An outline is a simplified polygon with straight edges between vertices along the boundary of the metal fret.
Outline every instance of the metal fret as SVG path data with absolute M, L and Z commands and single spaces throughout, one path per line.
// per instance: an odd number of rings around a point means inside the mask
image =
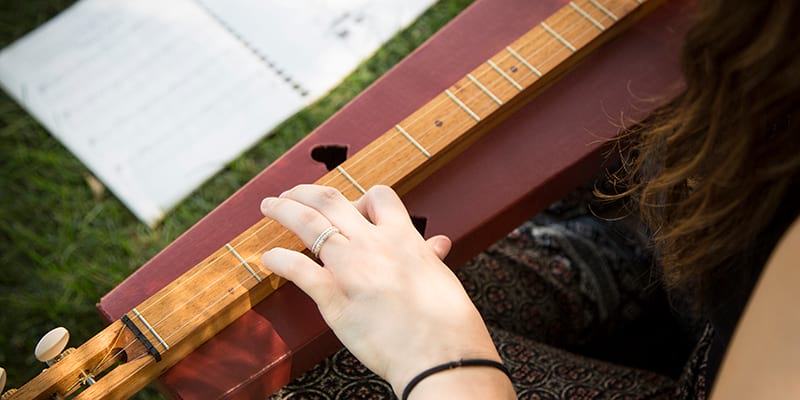
M 163 346 L 165 350 L 169 350 L 169 346 L 167 344 L 155 330 L 148 322 L 139 312 L 135 307 L 132 310 L 133 313 L 159 342 Z
M 345 171 L 343 167 L 337 165 L 336 169 L 338 172 L 363 194 L 367 193 L 366 192 L 366 191 L 350 174 Z
M 525 59 L 509 46 L 507 46 L 506 49 L 511 55 L 521 63 L 531 70 L 531 71 L 539 77 L 542 77 L 543 74 L 536 68 Z
M 489 65 L 498 73 L 504 78 L 513 86 L 522 92 L 523 88 L 523 87 L 513 79 L 507 74 L 495 63 L 491 60 L 488 60 L 487 63 Z
M 602 31 L 604 31 L 605 27 L 597 21 L 572 1 L 569 2 L 570 6 L 577 12 L 581 15 L 596 27 Z
M 599 10 L 605 14 L 614 21 L 618 21 L 619 18 L 613 13 L 595 0 L 589 0 L 590 3 Z
M 482 91 L 489 97 L 499 105 L 503 105 L 503 102 L 486 87 L 482 84 L 471 74 L 467 74 L 467 78 Z
M 541 26 L 556 39 L 566 47 L 572 51 L 573 52 L 577 51 L 577 49 L 570 43 L 559 34 L 556 32 L 548 25 L 544 22 L 541 22 Z
M 262 282 L 262 279 L 256 272 L 253 268 L 251 268 L 244 258 L 228 243 L 224 246 L 233 254 L 242 265 L 245 268 L 255 277 L 258 282 Z
M 475 121 L 479 122 L 481 120 L 479 116 L 475 113 L 464 103 L 459 99 L 449 90 L 449 89 L 445 90 L 445 94 L 455 103 L 463 110 L 472 117 Z
M 421 152 L 429 159 L 432 155 L 419 143 L 403 128 L 399 125 L 395 125 L 395 129 L 400 133 Z

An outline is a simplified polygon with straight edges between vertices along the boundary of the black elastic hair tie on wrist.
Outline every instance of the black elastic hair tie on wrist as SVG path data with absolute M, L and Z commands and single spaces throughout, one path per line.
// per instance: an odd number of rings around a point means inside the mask
M 477 366 L 492 367 L 500 370 L 510 379 L 510 373 L 506 367 L 500 362 L 487 359 L 461 359 L 463 360 L 450 362 L 432 367 L 422 372 L 410 380 L 402 394 L 402 400 L 407 400 L 409 395 L 413 388 L 419 384 L 424 379 L 436 373 L 461 367 L 470 367 Z

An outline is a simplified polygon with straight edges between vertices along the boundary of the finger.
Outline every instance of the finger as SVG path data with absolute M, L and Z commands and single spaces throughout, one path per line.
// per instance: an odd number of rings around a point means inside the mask
M 285 278 L 291 281 L 307 294 L 318 304 L 324 303 L 330 301 L 330 297 L 336 288 L 335 283 L 331 274 L 327 269 L 323 268 L 318 265 L 308 257 L 298 252 L 282 248 L 274 248 L 262 254 L 261 261 L 264 267 Z
M 452 247 L 452 242 L 447 236 L 443 235 L 437 235 L 425 240 L 428 245 L 434 252 L 440 260 L 443 260 L 449 253 Z
M 366 219 L 370 222 L 374 224 L 374 223 L 369 217 L 367 213 L 366 206 L 367 201 L 366 200 L 364 195 L 361 196 L 361 197 L 353 201 L 351 201 L 351 203 L 356 210 Z
M 330 223 L 343 231 L 352 234 L 357 232 L 365 226 L 368 221 L 365 218 L 344 196 L 341 192 L 331 187 L 318 185 L 299 185 L 284 193 L 279 197 L 291 199 L 308 206 L 318 211 L 330 221 Z
M 309 249 L 320 235 L 324 231 L 332 225 L 331 222 L 320 213 L 312 208 L 288 198 L 265 198 L 261 204 L 261 210 L 264 215 L 276 221 L 297 235 L 303 242 Z M 337 233 L 330 236 L 325 242 L 326 248 L 333 243 L 341 243 L 341 240 L 346 240 L 342 235 Z
M 371 221 L 374 225 L 390 224 L 397 225 L 401 224 L 406 225 L 411 225 L 410 217 L 405 207 L 397 194 L 389 186 L 377 185 L 369 189 L 365 195 L 358 199 L 356 208 Z

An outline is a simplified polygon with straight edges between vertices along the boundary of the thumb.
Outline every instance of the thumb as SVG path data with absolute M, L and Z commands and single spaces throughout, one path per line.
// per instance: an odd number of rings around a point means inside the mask
M 425 240 L 428 245 L 434 252 L 441 261 L 447 256 L 450 251 L 452 246 L 452 242 L 447 236 L 443 235 L 437 235 Z

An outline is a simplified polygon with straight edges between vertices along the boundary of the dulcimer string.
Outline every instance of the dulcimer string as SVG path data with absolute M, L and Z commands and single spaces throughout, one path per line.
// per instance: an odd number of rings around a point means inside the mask
M 450 101 L 446 99 L 439 99 L 438 103 L 428 105 L 424 108 L 424 112 L 408 123 L 409 125 L 422 119 L 439 106 Z M 225 256 L 224 252 L 190 275 L 187 279 L 187 281 L 207 268 L 213 265 L 221 258 Z M 232 246 L 236 247 L 246 242 L 253 236 L 265 228 L 268 224 L 264 223 L 257 229 L 250 233 L 247 237 L 243 238 L 236 243 L 231 243 Z M 447 117 L 460 112 L 458 108 L 450 108 L 447 113 L 442 116 L 442 118 Z M 361 155 L 365 156 L 353 159 L 353 163 L 355 164 L 367 157 L 374 148 Z M 155 301 L 138 311 L 143 313 L 153 306 L 157 305 L 157 301 Z M 161 298 L 168 296 L 173 291 L 180 287 L 177 286 L 161 294 Z M 419 133 L 420 137 L 428 134 L 433 128 L 427 126 L 424 131 Z M 545 63 L 549 61 L 558 54 L 554 53 L 540 62 Z M 469 101 L 482 96 L 480 92 L 465 100 Z M 534 51 L 529 57 L 537 56 L 541 51 L 541 48 Z M 577 38 L 582 38 L 586 32 L 592 30 L 585 30 L 580 32 Z M 520 80 L 536 75 L 529 72 L 524 76 Z M 504 54 L 500 61 L 506 60 L 512 56 Z M 479 78 L 492 70 L 488 69 L 478 75 Z M 465 88 L 461 87 L 452 92 L 456 94 Z M 437 138 L 434 144 L 441 142 L 442 138 Z M 503 81 L 502 77 L 490 82 Z M 331 182 L 330 178 L 327 182 L 319 182 L 323 185 Z M 559 48 L 559 53 L 565 50 L 565 48 Z M 487 108 L 485 106 L 478 111 L 483 111 Z M 574 31 L 570 30 L 564 33 L 571 33 Z M 402 168 L 408 161 L 400 165 Z M 486 102 L 487 105 L 492 106 L 490 102 Z M 567 16 L 559 16 L 563 19 Z M 155 323 L 161 323 L 161 319 Z
M 422 119 L 432 112 L 436 111 L 440 106 L 450 101 L 448 98 L 441 98 L 435 103 L 431 103 L 424 108 L 422 113 L 417 116 L 407 124 L 412 124 Z M 203 267 L 199 268 L 187 277 L 187 281 L 199 274 L 225 256 L 224 252 L 218 256 L 213 260 L 207 263 Z M 242 239 L 237 243 L 230 243 L 235 247 L 246 242 L 249 238 L 263 230 L 269 224 L 262 224 L 262 226 L 252 232 L 246 237 Z M 176 286 L 163 293 L 156 293 L 162 298 L 168 296 L 172 291 L 177 290 L 180 286 Z M 500 58 L 500 62 L 507 60 L 512 57 L 514 57 L 505 52 Z M 139 311 L 143 313 L 153 306 L 157 304 L 156 300 Z M 554 53 L 540 62 L 545 64 L 558 54 Z M 527 57 L 534 57 L 540 53 L 543 49 L 539 48 L 532 53 Z M 524 69 L 528 73 L 519 80 L 528 78 L 534 75 L 530 70 Z M 486 69 L 477 76 L 478 79 L 493 70 Z M 432 128 L 427 126 L 424 132 L 418 133 L 421 136 L 428 134 Z M 568 16 L 564 15 L 558 17 L 554 22 L 562 22 Z M 465 88 L 460 86 L 452 92 L 456 95 Z M 458 110 L 454 108 L 449 111 L 444 117 L 450 116 Z M 582 38 L 586 32 L 591 31 L 591 29 L 587 29 L 579 34 L 578 38 Z M 489 82 L 503 81 L 502 76 Z M 479 93 L 467 99 L 468 101 L 480 96 Z M 564 48 L 559 48 L 558 52 L 564 51 Z M 353 162 L 357 163 L 360 159 L 354 159 Z M 572 33 L 571 29 L 564 33 Z M 438 139 L 435 143 L 440 143 Z M 330 184 L 330 180 L 326 182 Z M 363 155 L 368 155 L 368 152 Z
M 432 111 L 437 106 L 447 102 L 447 99 L 441 99 L 438 104 L 433 104 L 429 107 L 425 107 L 424 113 L 408 123 L 409 125 L 419 120 Z M 235 247 L 247 242 L 253 236 L 269 225 L 266 223 L 236 243 L 230 244 Z M 373 151 L 377 148 L 370 148 L 360 157 L 353 160 L 354 165 L 366 158 Z M 460 112 L 458 108 L 450 108 L 447 113 L 441 117 L 444 118 Z M 224 253 L 213 260 L 212 262 L 201 268 L 201 270 L 206 268 L 224 256 Z M 420 136 L 428 134 L 433 128 L 426 126 L 426 130 L 420 133 Z M 487 105 L 492 106 L 494 105 L 486 101 L 483 107 L 477 111 L 483 111 L 487 109 Z M 482 96 L 481 92 L 474 95 L 466 100 L 469 101 Z M 540 62 L 546 63 L 558 54 L 553 54 Z M 320 184 L 327 184 L 336 178 L 331 177 L 325 182 L 320 182 Z M 583 37 L 585 33 L 590 30 L 586 30 L 577 35 L 579 39 Z M 529 57 L 537 55 L 542 49 L 537 49 Z M 266 245 L 261 247 L 257 252 L 269 247 L 272 242 Z M 529 73 L 520 79 L 525 79 L 535 74 Z M 143 312 L 156 303 L 154 303 L 139 311 Z M 464 88 L 458 88 L 452 92 L 456 94 Z M 438 137 L 433 144 L 438 144 L 442 139 Z M 479 77 L 492 70 L 487 70 L 478 75 Z M 402 167 L 410 161 L 408 160 L 397 167 Z M 504 56 L 502 60 L 508 59 L 508 56 Z M 564 51 L 560 47 L 559 52 Z M 502 79 L 498 79 L 495 81 L 502 81 Z M 565 32 L 572 33 L 572 30 Z M 156 322 L 157 325 L 161 320 Z
M 423 112 L 414 119 L 408 122 L 409 125 L 422 119 L 430 113 L 436 110 L 441 105 L 450 101 L 448 98 L 437 99 L 439 103 L 432 103 L 423 108 Z M 268 225 L 263 223 L 262 226 L 252 232 L 246 237 L 235 243 L 230 243 L 235 247 L 246 242 L 251 237 L 259 232 Z M 224 253 L 217 257 L 217 258 L 193 273 L 190 277 L 194 276 L 224 256 Z M 449 116 L 454 113 L 458 113 L 459 108 L 451 108 L 448 113 L 443 116 Z M 527 57 L 537 56 L 540 53 L 541 49 L 540 47 Z M 541 61 L 541 63 L 545 63 L 551 60 L 557 54 L 552 55 Z M 418 134 L 421 136 L 426 135 L 433 128 L 427 127 L 425 131 Z M 501 62 L 511 57 L 505 52 L 500 60 Z M 587 31 L 591 31 L 593 29 L 588 29 L 581 32 L 577 38 L 582 38 Z M 529 70 L 527 74 L 520 79 L 522 80 L 534 75 Z M 144 312 L 156 303 L 151 303 L 139 312 Z M 478 93 L 466 100 L 469 101 L 482 95 Z M 354 165 L 366 157 L 362 157 L 353 160 Z M 163 293 L 161 297 L 167 296 L 171 291 L 177 289 L 175 288 Z M 465 88 L 461 87 L 452 91 L 457 94 Z M 478 77 L 492 71 L 488 69 L 481 72 Z M 559 16 L 558 23 L 567 16 Z M 493 81 L 503 81 L 502 77 Z M 559 48 L 558 52 L 564 51 L 564 48 Z M 364 156 L 369 155 L 369 152 L 362 154 Z M 571 29 L 565 33 L 572 33 Z M 434 144 L 439 143 L 438 139 Z M 330 179 L 329 181 L 324 183 L 330 183 Z
M 202 315 L 208 308 L 212 307 L 228 296 L 222 296 L 216 301 L 210 304 L 182 325 L 173 330 L 173 332 L 165 338 L 165 341 L 179 332 L 186 326 Z M 255 253 L 257 254 L 271 247 L 277 241 L 285 237 L 289 230 L 281 230 L 281 233 L 259 248 Z M 237 269 L 231 267 L 231 270 L 199 291 L 191 298 L 184 303 L 188 304 L 201 293 L 213 287 L 220 280 Z M 439 105 L 447 101 L 443 99 L 437 104 L 433 104 L 426 108 L 425 113 L 408 123 L 410 124 L 420 119 L 434 108 Z M 265 223 L 255 231 L 237 243 L 242 244 L 259 231 L 264 228 L 270 223 Z M 174 310 L 160 319 L 153 325 L 156 327 L 169 318 L 175 311 Z M 559 48 L 558 52 L 552 54 L 540 63 L 545 63 L 566 49 L 567 48 Z M 443 118 L 459 112 L 459 108 L 449 108 L 449 112 L 441 117 Z M 484 111 L 494 105 L 490 103 L 486 102 L 478 111 Z M 223 256 L 221 255 L 202 268 L 206 268 L 217 262 Z M 592 29 L 586 29 L 578 34 L 577 38 L 579 39 Z M 469 101 L 481 96 L 480 92 L 475 94 L 466 100 Z M 419 135 L 426 135 L 433 128 L 429 127 Z M 243 286 L 245 282 L 256 277 L 248 276 L 239 286 Z M 520 79 L 528 78 L 535 74 L 529 72 Z M 540 52 L 540 48 L 527 57 L 532 57 L 536 55 Z M 573 33 L 572 29 L 563 31 L 564 34 Z M 477 76 L 480 77 L 490 70 L 487 69 Z M 148 305 L 145 309 L 158 303 L 157 301 Z M 462 88 L 454 89 L 454 93 L 458 93 Z M 131 344 L 119 351 L 124 352 Z M 362 158 L 353 159 L 354 164 Z M 507 59 L 510 56 L 506 55 L 501 60 Z M 330 183 L 330 179 L 328 182 L 320 182 L 323 184 Z M 439 138 L 435 143 L 444 139 Z M 147 355 L 146 352 L 139 357 Z
M 174 329 L 164 340 L 171 338 L 192 322 L 203 315 L 207 310 L 226 298 L 227 293 L 206 306 L 183 324 Z M 194 296 L 186 300 L 183 304 L 188 305 L 203 292 L 214 287 L 221 280 L 231 273 L 238 271 L 239 264 L 237 264 L 228 271 L 201 289 L 196 291 Z M 449 101 L 445 98 L 441 98 L 438 102 L 425 105 L 422 113 L 407 123 L 407 125 L 413 124 Z M 281 229 L 279 234 L 273 237 L 254 252 L 258 254 L 272 247 L 277 242 L 292 233 L 285 229 Z M 262 220 L 261 226 L 237 242 L 237 246 L 245 243 L 259 232 L 275 222 Z M 192 278 L 197 274 L 217 263 L 226 254 L 222 253 L 189 276 L 183 284 L 189 284 Z M 542 60 L 536 60 L 541 64 L 545 64 L 557 56 L 562 56 L 563 52 L 574 53 L 564 46 L 560 46 L 557 51 L 553 52 L 546 58 Z M 155 305 L 181 285 L 177 285 L 170 290 L 161 294 L 160 298 L 150 303 L 140 311 L 141 314 Z M 181 307 L 179 306 L 152 324 L 153 328 L 159 327 L 163 323 Z M 448 107 L 447 112 L 441 115 L 441 119 L 465 112 L 457 107 Z M 489 101 L 484 101 L 475 109 L 479 112 L 490 110 L 496 104 Z M 118 351 L 109 359 L 115 359 L 137 342 L 133 341 Z M 371 148 L 359 157 L 352 160 L 354 166 L 377 148 Z M 580 40 L 588 33 L 595 31 L 594 28 L 580 30 L 575 38 Z M 519 79 L 524 80 L 536 75 L 533 71 L 525 68 L 526 73 Z M 487 95 L 482 92 L 477 92 L 473 95 L 464 101 L 470 101 Z M 434 128 L 428 125 L 423 132 L 416 132 L 417 135 L 422 136 L 429 134 Z M 570 29 L 561 30 L 563 35 L 575 33 L 574 25 L 570 25 Z M 256 279 L 251 275 L 246 277 L 238 284 L 240 288 L 251 279 Z M 553 19 L 552 23 L 562 22 L 567 18 L 566 14 Z M 540 47 L 526 57 L 531 58 L 538 55 L 544 47 Z M 513 56 L 506 52 L 499 58 L 499 62 L 507 60 Z M 334 180 L 336 176 L 331 176 L 325 181 L 320 181 L 319 184 L 326 185 Z M 476 78 L 480 78 L 492 70 L 487 69 L 477 74 Z M 437 144 L 446 139 L 440 136 L 434 140 L 432 144 Z M 505 80 L 502 76 L 486 83 L 494 83 Z M 142 353 L 128 362 L 147 356 L 149 353 Z M 110 358 L 106 355 L 94 370 L 99 367 Z M 467 86 L 462 86 L 452 91 L 453 94 L 457 94 Z M 521 91 L 507 90 L 499 94 L 518 93 Z M 132 372 L 132 374 L 145 367 L 145 364 Z M 407 159 L 399 168 L 412 161 Z M 112 345 L 109 354 L 114 350 Z M 555 37 L 550 39 L 556 41 Z

